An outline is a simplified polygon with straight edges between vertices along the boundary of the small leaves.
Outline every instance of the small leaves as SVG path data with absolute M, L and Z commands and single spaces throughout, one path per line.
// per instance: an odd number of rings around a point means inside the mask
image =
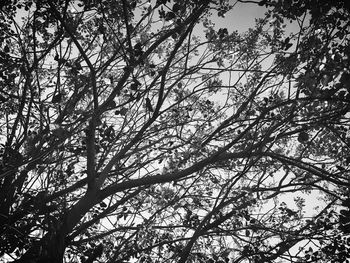
M 335 209 L 335 216 L 325 224 L 316 218 L 304 215 L 302 202 L 278 209 L 278 205 L 288 192 L 300 198 L 309 191 L 327 189 L 330 182 L 340 200 L 349 197 L 345 185 L 350 163 L 348 102 L 350 81 L 346 23 L 348 11 L 329 1 L 324 8 L 320 5 L 313 14 L 303 5 L 298 10 L 295 1 L 256 0 L 255 6 L 271 6 L 266 19 L 257 19 L 254 28 L 235 31 L 228 21 L 218 21 L 218 16 L 235 13 L 234 1 L 166 0 L 80 1 L 68 6 L 62 1 L 34 5 L 18 33 L 6 30 L 6 21 L 0 22 L 0 111 L 3 155 L 0 159 L 0 193 L 6 228 L 0 241 L 0 255 L 7 253 L 19 261 L 24 253 L 43 262 L 57 239 L 63 240 L 71 237 L 60 233 L 62 218 L 83 204 L 82 214 L 71 225 L 75 246 L 66 247 L 68 261 L 94 262 L 104 252 L 100 261 L 127 262 L 135 260 L 145 263 L 173 261 L 222 263 L 232 261 L 268 262 L 286 257 L 295 237 L 321 241 L 334 230 L 342 234 L 349 231 L 349 208 Z M 47 198 L 48 206 L 25 205 L 25 194 L 34 196 L 43 189 L 48 189 Z M 320 17 L 317 24 L 304 23 L 302 29 L 288 26 L 287 22 L 300 14 Z M 199 231 L 205 233 L 186 258 L 179 259 L 187 243 L 186 237 Z M 239 242 L 222 246 L 226 234 L 231 232 L 242 238 Z M 98 179 L 97 192 L 86 191 L 90 176 Z M 311 256 L 322 249 L 322 245 L 303 248 Z M 41 252 L 34 254 L 36 246 L 32 236 L 37 237 Z M 96 125 L 87 126 L 92 116 L 96 117 Z M 305 260 L 302 254 L 292 259 L 296 262 Z M 102 106 L 95 110 L 93 104 L 97 100 Z M 338 241 L 333 254 L 340 252 Z M 4 6 L 4 14 L 13 12 Z M 298 44 L 298 52 L 290 52 Z M 56 10 L 58 15 L 46 16 Z M 313 220 L 313 224 L 307 223 L 306 218 Z M 333 243 L 330 236 L 325 242 Z M 335 199 L 323 198 L 321 202 Z M 11 244 L 3 250 L 3 244 Z M 34 151 L 27 151 L 33 145 Z
M 228 37 L 228 32 L 227 28 L 220 28 L 218 31 L 218 35 L 221 40 L 225 38 L 227 35 Z

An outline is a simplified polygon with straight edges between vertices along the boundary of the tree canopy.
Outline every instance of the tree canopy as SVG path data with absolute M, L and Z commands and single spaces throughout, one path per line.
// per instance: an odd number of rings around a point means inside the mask
M 142 263 L 183 262 L 347 262 L 350 251 L 350 176 L 350 113 L 350 10 L 348 1 L 298 0 L 229 1 L 225 0 L 105 0 L 99 1 L 57 0 L 7 0 L 0 3 L 0 146 L 1 154 L 0 177 L 0 260 L 8 262 L 137 262 Z M 266 14 L 243 32 L 238 31 L 230 14 L 245 5 L 261 8 Z M 310 203 L 310 196 L 320 196 L 316 204 Z M 223 20 L 227 27 L 216 26 Z

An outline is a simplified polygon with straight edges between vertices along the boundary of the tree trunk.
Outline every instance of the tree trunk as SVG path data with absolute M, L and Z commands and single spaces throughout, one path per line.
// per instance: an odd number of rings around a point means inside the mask
M 75 204 L 68 212 L 64 218 L 64 223 L 57 226 L 55 230 L 46 234 L 39 242 L 33 244 L 31 248 L 18 260 L 13 263 L 62 263 L 65 249 L 67 245 L 66 238 L 67 236 L 79 222 L 88 210 L 95 205 L 97 201 L 97 191 L 90 191 Z

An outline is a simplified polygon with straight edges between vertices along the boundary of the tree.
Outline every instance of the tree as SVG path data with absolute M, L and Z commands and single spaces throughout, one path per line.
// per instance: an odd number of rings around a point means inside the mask
M 236 1 L 147 1 L 135 0 L 73 1 L 69 0 L 9 1 L 1 3 L 0 80 L 2 161 L 0 182 L 1 258 L 18 262 L 221 262 L 313 262 L 324 259 L 345 261 L 349 250 L 349 211 L 339 206 L 349 207 L 349 183 L 348 166 L 350 162 L 349 135 L 349 8 L 344 1 Z M 267 12 L 265 18 L 257 19 L 255 27 L 239 34 L 234 28 L 216 28 L 214 21 L 243 4 L 261 5 Z M 322 208 L 315 214 L 304 215 L 307 194 L 322 193 Z M 290 22 L 298 28 L 291 32 L 286 26 Z M 286 201 L 286 195 L 294 197 L 294 205 Z

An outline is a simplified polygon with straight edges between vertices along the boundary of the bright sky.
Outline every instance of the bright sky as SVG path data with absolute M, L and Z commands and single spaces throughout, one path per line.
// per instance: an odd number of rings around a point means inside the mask
M 240 33 L 246 32 L 250 28 L 254 28 L 255 24 L 255 19 L 264 18 L 267 10 L 265 7 L 258 6 L 257 4 L 247 3 L 237 3 L 232 10 L 225 15 L 225 18 L 214 18 L 217 14 L 213 14 L 212 20 L 215 24 L 216 28 L 227 28 L 229 33 L 231 33 L 236 30 Z M 279 203 L 283 202 L 287 203 L 288 207 L 294 210 L 297 210 L 295 205 L 294 198 L 299 196 L 305 199 L 304 215 L 307 217 L 311 217 L 317 214 L 326 204 L 321 200 L 321 196 L 319 191 L 313 191 L 309 194 L 291 193 L 285 194 L 280 197 Z M 298 32 L 299 26 L 295 23 L 291 24 L 287 22 L 286 35 L 292 32 Z M 304 243 L 298 243 L 290 252 L 293 254 L 298 252 L 300 246 L 304 246 L 306 242 Z M 268 209 L 268 205 L 263 209 Z
M 264 13 L 268 10 L 264 7 L 258 6 L 257 4 L 245 3 L 237 3 L 231 11 L 226 14 L 225 18 L 220 18 L 215 22 L 218 27 L 228 27 L 229 33 L 236 29 L 240 33 L 245 31 L 249 28 L 254 26 L 256 18 L 260 18 L 264 17 Z
M 257 4 L 245 3 L 237 3 L 233 10 L 226 14 L 225 18 L 220 18 L 216 19 L 216 14 L 213 14 L 212 18 L 217 28 L 227 28 L 229 33 L 236 30 L 240 33 L 246 32 L 249 28 L 253 28 L 255 24 L 255 19 L 259 18 L 263 18 L 265 13 L 268 10 L 264 7 L 258 6 Z M 319 205 L 319 196 L 316 191 L 304 199 L 306 199 L 306 205 L 305 209 L 307 215 L 312 215 L 316 212 L 313 210 L 314 206 Z M 293 209 L 295 208 L 294 204 L 293 199 L 296 195 L 288 194 L 287 200 L 280 200 L 284 201 Z

